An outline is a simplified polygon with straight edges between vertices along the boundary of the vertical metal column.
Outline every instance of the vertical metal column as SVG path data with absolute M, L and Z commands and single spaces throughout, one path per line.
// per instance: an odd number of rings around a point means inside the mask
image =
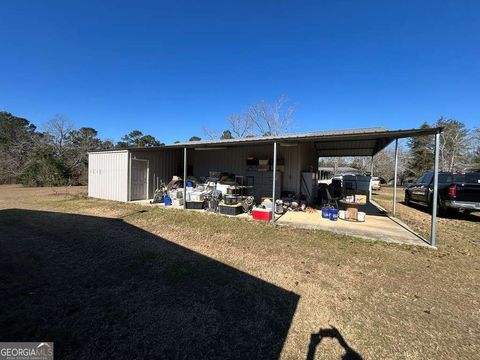
M 438 131 L 435 135 L 435 145 L 434 160 L 433 183 L 432 215 L 431 222 L 431 240 L 430 244 L 435 247 L 436 245 L 436 234 L 437 212 L 438 190 L 438 181 L 439 159 L 440 133 Z
M 184 147 L 184 166 L 183 185 L 183 200 L 184 204 L 183 205 L 184 209 L 186 209 L 186 187 L 187 169 L 187 149 L 188 148 Z
M 395 158 L 394 162 L 395 166 L 394 171 L 394 180 L 393 199 L 393 216 L 396 216 L 397 193 L 397 182 L 398 162 L 398 139 L 395 139 Z
M 370 178 L 371 176 L 370 186 L 369 201 L 373 200 L 372 199 L 372 195 L 373 191 L 372 187 L 373 175 L 374 166 L 373 161 L 374 157 L 372 154 L 371 159 L 371 165 Z
M 273 147 L 273 177 L 272 196 L 272 201 L 273 205 L 272 212 L 272 224 L 275 220 L 275 205 L 276 200 L 275 196 L 276 188 L 276 175 L 277 155 L 277 142 L 274 142 Z

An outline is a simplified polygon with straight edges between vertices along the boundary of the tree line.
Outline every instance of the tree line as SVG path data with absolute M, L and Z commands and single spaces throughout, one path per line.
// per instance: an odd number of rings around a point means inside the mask
M 87 183 L 88 171 L 88 151 L 118 148 L 159 146 L 163 144 L 154 137 L 135 130 L 123 136 L 121 140 L 115 144 L 109 140 L 103 140 L 98 137 L 98 133 L 94 128 L 88 127 L 75 128 L 72 122 L 62 115 L 56 115 L 45 124 L 43 131 L 38 131 L 37 126 L 26 119 L 4 111 L 0 113 L 0 183 L 19 183 L 30 186 L 83 185 Z
M 134 130 L 124 136 L 115 144 L 111 140 L 99 138 L 98 133 L 94 128 L 87 127 L 75 128 L 70 120 L 59 114 L 49 120 L 41 131 L 30 121 L 7 112 L 0 112 L 0 183 L 19 183 L 30 186 L 76 185 L 88 183 L 88 152 L 94 150 L 104 150 L 118 148 L 163 146 L 164 144 L 151 135 L 145 134 L 138 130 Z M 227 129 L 221 132 L 214 129 L 203 129 L 208 139 L 230 139 L 243 137 L 281 135 L 289 132 L 292 127 L 295 107 L 289 104 L 285 96 L 270 104 L 261 101 L 247 108 L 243 113 L 233 114 L 227 118 Z M 440 147 L 440 170 L 449 171 L 480 170 L 480 128 L 469 129 L 460 121 L 442 117 L 433 123 L 423 123 L 420 128 L 442 127 Z M 399 147 L 398 172 L 400 182 L 407 178 L 417 176 L 424 172 L 433 168 L 433 157 L 434 147 L 433 136 L 425 136 L 410 139 Z M 373 159 L 374 175 L 389 181 L 393 179 L 394 150 L 391 146 L 376 155 Z M 369 157 L 344 157 L 340 158 L 320 158 L 319 166 L 350 166 L 369 173 L 373 160 Z M 193 136 L 188 141 L 200 141 L 201 137 Z
M 449 172 L 480 171 L 480 128 L 468 129 L 462 121 L 441 117 L 433 123 L 424 122 L 419 128 L 442 127 L 443 131 L 440 136 L 439 170 Z M 398 179 L 400 183 L 409 178 L 414 178 L 429 170 L 433 170 L 434 156 L 434 136 L 429 136 L 409 138 L 406 143 L 399 142 L 398 157 Z M 386 182 L 392 181 L 394 177 L 394 160 L 395 156 L 394 147 L 390 146 L 374 156 L 373 161 L 374 176 L 382 177 Z M 336 167 L 347 166 L 367 172 L 371 172 L 372 161 L 371 157 L 343 157 L 339 158 L 321 158 L 319 162 L 320 166 Z

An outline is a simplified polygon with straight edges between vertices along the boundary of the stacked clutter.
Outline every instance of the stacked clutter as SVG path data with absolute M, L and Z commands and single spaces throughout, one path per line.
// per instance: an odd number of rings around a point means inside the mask
M 173 205 L 174 206 L 182 206 L 184 201 L 183 196 L 183 181 L 179 176 L 174 176 L 171 181 L 167 184 L 166 189 L 166 201 L 164 202 L 165 206 Z
M 171 204 L 174 206 L 183 206 L 184 201 L 183 196 L 183 188 L 177 188 L 179 189 L 174 189 L 169 191 L 168 194 L 171 200 Z
M 252 195 L 253 187 L 251 186 L 243 186 L 236 184 L 226 185 L 222 184 L 217 185 L 217 190 L 222 192 L 223 200 L 219 204 L 219 212 L 222 214 L 235 216 L 245 212 L 245 209 L 250 210 L 250 202 L 253 206 L 253 199 Z
M 366 216 L 365 212 L 358 211 L 358 205 L 365 205 L 367 201 L 367 196 L 362 194 L 355 194 L 353 195 L 347 195 L 345 198 L 345 202 L 347 206 L 346 210 L 341 212 L 340 217 L 341 219 L 349 221 L 353 221 L 364 222 Z
M 199 210 L 205 208 L 205 196 L 208 192 L 203 185 L 197 185 L 194 189 L 193 183 L 188 181 L 186 183 L 187 187 L 186 188 L 186 209 L 195 209 Z
M 185 198 L 184 197 L 183 180 L 175 175 L 165 188 L 165 205 L 181 206 L 185 204 L 185 208 L 190 209 L 205 210 L 213 212 L 219 212 L 226 215 L 237 215 L 246 212 L 250 212 L 253 206 L 254 201 L 253 192 L 253 186 L 248 186 L 240 185 L 231 175 L 217 172 L 211 172 L 210 176 L 200 181 L 193 177 L 186 178 Z
M 165 188 L 163 197 L 165 205 L 184 206 L 188 209 L 203 210 L 233 216 L 245 213 L 251 214 L 253 218 L 269 222 L 275 214 L 281 215 L 291 211 L 315 213 L 321 208 L 323 217 L 334 221 L 339 218 L 345 218 L 345 211 L 340 211 L 335 207 L 328 205 L 318 208 L 320 197 L 314 195 L 316 191 L 311 191 L 311 197 L 286 191 L 279 191 L 276 195 L 275 203 L 273 203 L 270 196 L 260 197 L 264 194 L 271 194 L 271 181 L 269 181 L 269 189 L 263 190 L 263 182 L 257 182 L 258 176 L 254 179 L 250 176 L 236 176 L 230 173 L 210 172 L 210 176 L 203 178 L 187 177 L 185 182 L 186 188 L 183 190 L 184 182 L 182 178 L 174 176 Z M 267 160 L 248 159 L 257 173 L 270 166 Z M 361 203 L 366 201 L 367 197 L 360 194 L 352 197 L 352 201 Z M 263 172 L 261 176 L 272 175 L 271 170 Z M 260 204 L 255 207 L 255 200 L 261 198 Z M 356 219 L 361 219 L 363 214 L 356 214 Z

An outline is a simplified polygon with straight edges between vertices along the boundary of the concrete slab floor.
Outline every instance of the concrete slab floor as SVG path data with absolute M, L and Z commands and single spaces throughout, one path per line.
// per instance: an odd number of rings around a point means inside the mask
M 322 218 L 320 210 L 313 213 L 295 212 L 288 212 L 275 222 L 282 225 L 288 225 L 305 228 L 325 230 L 347 235 L 371 239 L 410 245 L 429 246 L 424 240 L 417 235 L 405 225 L 402 225 L 394 221 L 385 215 L 366 215 L 365 222 L 352 222 L 339 219 L 336 221 L 332 221 Z
M 423 246 L 429 246 L 426 242 L 407 226 L 399 221 L 395 221 L 387 216 L 379 209 L 373 205 L 369 204 L 360 210 L 367 212 L 365 222 L 352 222 L 339 219 L 335 222 L 321 217 L 321 211 L 317 210 L 311 213 L 296 211 L 290 211 L 282 215 L 276 215 L 276 224 L 286 226 L 291 226 L 301 228 L 323 230 L 367 239 L 371 239 L 410 245 Z M 161 207 L 167 209 L 173 209 L 184 210 L 182 206 L 166 206 L 162 203 L 158 204 L 150 204 L 150 200 L 139 200 L 130 202 L 132 203 L 147 206 L 152 206 Z M 213 215 L 226 216 L 230 216 L 216 213 L 207 212 L 203 210 L 186 209 L 189 211 L 195 211 Z M 241 218 L 252 219 L 250 215 L 246 214 L 241 214 L 234 217 Z

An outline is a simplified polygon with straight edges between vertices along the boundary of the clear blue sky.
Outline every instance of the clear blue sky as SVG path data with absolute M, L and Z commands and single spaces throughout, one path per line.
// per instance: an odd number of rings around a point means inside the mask
M 285 93 L 297 105 L 295 132 L 340 128 L 383 126 L 391 129 L 416 127 L 424 121 L 432 122 L 442 115 L 459 119 L 471 127 L 480 125 L 480 1 L 466 1 L 215 1 L 122 2 L 92 1 L 2 1 L 0 12 L 1 76 L 0 109 L 25 117 L 39 125 L 58 112 L 64 114 L 78 126 L 91 126 L 98 130 L 101 137 L 116 140 L 134 128 L 149 133 L 167 143 L 200 135 L 202 126 L 224 128 L 227 115 L 241 110 L 260 99 L 271 100 Z

